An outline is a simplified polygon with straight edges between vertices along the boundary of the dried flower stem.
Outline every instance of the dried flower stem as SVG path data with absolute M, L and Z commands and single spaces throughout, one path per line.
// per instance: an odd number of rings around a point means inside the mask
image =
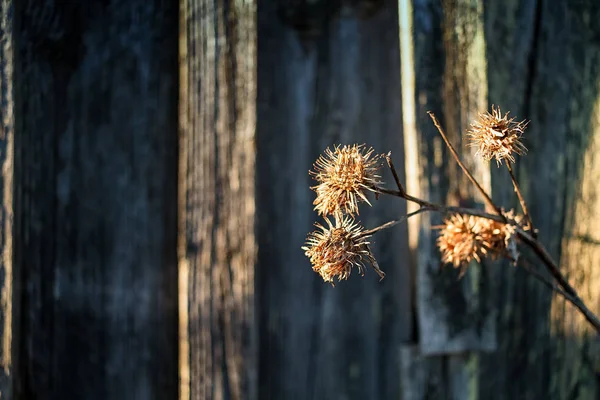
M 524 270 L 536 279 L 541 282 L 550 289 L 563 297 L 574 305 L 576 306 L 576 299 L 569 294 L 561 288 L 554 282 L 550 279 L 549 279 L 541 273 L 536 270 L 531 263 L 521 259 L 517 262 Z M 513 258 L 506 254 L 505 257 L 514 263 L 515 261 Z
M 600 320 L 584 303 L 580 298 L 576 291 L 568 282 L 565 276 L 561 273 L 560 269 L 540 242 L 533 236 L 524 231 L 516 224 L 518 236 L 535 252 L 559 284 L 573 299 L 573 303 L 582 313 L 588 322 L 600 333 Z M 488 206 L 495 210 L 505 221 L 506 219 L 502 214 L 500 208 L 495 205 L 490 197 L 475 179 L 461 161 L 456 151 L 449 141 L 436 117 L 432 112 L 428 113 L 454 158 L 466 175 L 482 194 Z M 528 217 L 527 209 L 524 200 L 521 203 L 524 212 Z M 514 174 L 511 174 L 515 188 L 518 188 Z M 521 202 L 520 190 L 517 193 Z M 533 229 L 531 234 L 535 235 Z M 527 220 L 531 223 L 530 219 Z
M 363 231 L 361 236 L 368 236 L 372 235 L 377 232 L 385 229 L 390 228 L 403 222 L 407 220 L 411 217 L 426 211 L 431 211 L 426 207 L 422 207 L 417 210 L 408 214 L 397 220 L 390 221 L 386 223 L 372 229 Z
M 519 228 L 517 231 L 519 238 L 532 249 L 544 264 L 552 275 L 563 289 L 574 299 L 573 303 L 582 313 L 590 324 L 600 333 L 600 319 L 587 307 L 574 288 L 569 283 L 567 279 L 561 272 L 559 267 L 548 253 L 547 251 L 539 241 L 528 233 Z
M 433 211 L 441 213 L 458 213 L 481 217 L 504 223 L 508 223 L 512 225 L 519 225 L 514 221 L 509 220 L 501 215 L 491 214 L 479 209 L 468 208 L 442 205 L 428 202 L 428 201 L 412 196 L 403 191 L 392 190 L 379 187 L 374 187 L 380 194 L 386 194 L 402 198 L 417 204 L 421 206 L 422 211 Z
M 589 323 L 598 331 L 600 332 L 600 320 L 589 310 L 585 304 L 574 291 L 569 284 L 565 282 L 571 289 L 573 293 L 572 293 L 560 287 L 538 271 L 530 264 L 521 259 L 519 263 L 523 269 L 536 279 L 541 282 L 553 291 L 560 295 L 569 302 L 581 312 Z M 509 255 L 505 255 L 505 257 L 514 262 L 514 260 Z
M 378 227 L 365 231 L 371 234 L 380 230 L 388 228 L 404 221 L 413 216 L 426 211 L 438 212 L 444 214 L 453 213 L 457 213 L 476 216 L 510 224 L 516 227 L 517 234 L 521 241 L 531 248 L 561 287 L 563 292 L 557 292 L 562 295 L 578 309 L 592 326 L 600 333 L 600 320 L 585 304 L 560 270 L 558 264 L 554 261 L 545 248 L 538 240 L 529 233 L 523 230 L 516 221 L 508 219 L 502 214 L 496 215 L 490 214 L 480 210 L 468 208 L 446 206 L 433 203 L 427 201 L 410 195 L 406 192 L 398 179 L 396 183 L 400 187 L 398 191 L 377 187 L 373 187 L 378 193 L 391 195 L 402 198 L 420 205 L 420 209 L 412 213 L 397 221 L 391 221 Z M 393 175 L 397 176 L 394 166 L 388 154 L 388 164 Z M 500 210 L 492 203 L 494 209 Z
M 521 191 L 519 186 L 515 175 L 510 162 L 506 161 L 506 166 L 510 175 L 514 189 L 515 193 L 516 193 L 523 211 L 525 219 L 526 219 L 528 226 L 534 237 L 536 236 L 532 221 L 524 198 Z
M 394 178 L 394 180 L 397 186 L 399 191 L 406 195 L 406 192 L 400 180 L 391 158 L 391 152 L 390 152 L 385 156 L 388 166 L 390 169 Z
M 433 113 L 429 111 L 428 113 L 433 122 L 448 148 L 458 164 L 465 174 L 469 179 L 476 187 L 482 195 L 487 205 L 498 213 L 498 215 L 502 216 L 502 213 L 499 207 L 494 204 L 491 198 L 472 175 L 463 163 L 460 158 L 458 154 L 448 139 L 441 126 L 439 122 Z

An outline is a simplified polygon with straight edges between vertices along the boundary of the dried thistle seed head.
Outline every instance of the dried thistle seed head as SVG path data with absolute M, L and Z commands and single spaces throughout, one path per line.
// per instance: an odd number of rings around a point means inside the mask
M 442 262 L 447 263 L 451 263 L 456 268 L 469 264 L 474 259 L 480 261 L 483 251 L 480 240 L 477 233 L 477 219 L 472 216 L 455 214 L 444 220 L 444 224 L 437 228 L 441 230 L 437 242 L 438 247 L 442 254 Z
M 482 258 L 488 256 L 493 259 L 505 254 L 507 250 L 514 251 L 512 238 L 515 231 L 513 226 L 492 220 L 484 218 L 467 215 L 454 214 L 444 220 L 444 224 L 437 228 L 441 230 L 436 244 L 442 253 L 442 262 L 453 264 L 455 268 L 462 268 L 461 275 L 470 262 L 474 259 L 480 262 Z
M 352 215 L 359 214 L 358 203 L 363 201 L 371 205 L 365 194 L 366 190 L 374 191 L 373 187 L 381 183 L 380 177 L 377 173 L 380 165 L 380 155 L 373 155 L 374 150 L 361 145 L 354 145 L 335 146 L 333 151 L 327 148 L 324 155 L 320 156 L 314 165 L 314 171 L 310 172 L 319 185 L 310 188 L 316 192 L 317 196 L 313 203 L 317 212 L 321 215 L 330 215 L 342 212 Z
M 487 112 L 479 115 L 478 119 L 472 123 L 468 135 L 472 145 L 478 148 L 477 153 L 483 158 L 488 161 L 495 158 L 498 166 L 505 160 L 508 162 L 516 162 L 513 154 L 524 155 L 527 150 L 520 140 L 528 123 L 527 121 L 515 122 L 515 118 L 508 118 L 509 113 L 502 115 L 500 108 L 492 106 L 492 113 Z
M 302 248 L 312 264 L 313 271 L 319 273 L 325 282 L 333 283 L 336 276 L 339 282 L 348 278 L 353 267 L 357 267 L 360 274 L 364 275 L 365 261 L 369 262 L 382 279 L 385 275 L 379 268 L 377 263 L 369 248 L 369 235 L 363 235 L 363 228 L 350 217 L 344 217 L 336 216 L 335 225 L 327 218 L 325 218 L 327 226 L 316 223 L 315 225 L 319 230 L 309 233 L 306 242 Z
M 515 231 L 514 226 L 489 219 L 475 217 L 477 220 L 477 225 L 475 229 L 479 237 L 483 247 L 487 251 L 486 253 L 493 259 L 504 254 L 511 239 Z

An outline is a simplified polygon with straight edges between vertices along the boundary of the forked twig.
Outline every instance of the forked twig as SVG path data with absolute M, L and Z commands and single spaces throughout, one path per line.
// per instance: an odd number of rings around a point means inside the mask
M 487 205 L 498 213 L 498 215 L 502 215 L 501 209 L 495 205 L 491 198 L 483 188 L 477 181 L 469 171 L 461 160 L 458 154 L 452 145 L 449 141 L 446 135 L 439 122 L 432 111 L 428 111 L 428 115 L 429 115 L 441 136 L 451 153 L 460 167 L 468 178 L 476 187 L 482 195 Z
M 438 246 L 444 252 L 443 259 L 452 260 L 455 265 L 463 263 L 473 258 L 479 260 L 481 250 L 475 247 L 456 250 L 456 242 L 463 242 L 470 238 L 463 235 L 487 235 L 472 239 L 489 245 L 490 249 L 497 245 L 498 251 L 517 250 L 508 241 L 516 237 L 518 241 L 530 247 L 554 279 L 550 280 L 533 268 L 526 269 L 536 278 L 540 280 L 575 306 L 599 334 L 600 332 L 600 320 L 585 304 L 543 245 L 538 241 L 533 228 L 530 215 L 511 166 L 507 164 L 514 187 L 526 217 L 526 227 L 509 214 L 504 214 L 469 171 L 450 142 L 435 115 L 428 113 L 450 152 L 462 170 L 484 198 L 487 210 L 440 205 L 408 194 L 400 180 L 389 153 L 385 157 L 396 184 L 397 190 L 380 187 L 374 160 L 368 160 L 371 150 L 364 154 L 360 145 L 342 149 L 346 157 L 339 157 L 337 148 L 335 153 L 331 152 L 326 160 L 320 159 L 320 186 L 325 185 L 326 198 L 319 198 L 320 212 L 324 214 L 344 206 L 348 212 L 348 203 L 352 204 L 351 211 L 356 211 L 356 195 L 366 201 L 362 189 L 368 188 L 378 195 L 386 194 L 401 198 L 419 205 L 419 209 L 399 219 L 368 230 L 358 229 L 352 214 L 345 225 L 334 228 L 344 230 L 330 243 L 331 236 L 328 228 L 322 228 L 323 233 L 312 233 L 307 240 L 308 247 L 303 247 L 310 258 L 314 270 L 320 273 L 325 281 L 331 281 L 336 276 L 340 279 L 346 279 L 353 264 L 351 261 L 340 264 L 337 255 L 347 257 L 357 257 L 357 253 L 349 252 L 347 242 L 359 247 L 361 252 L 358 256 L 372 256 L 369 248 L 364 249 L 365 237 L 403 222 L 409 218 L 424 212 L 438 212 L 442 214 L 463 214 L 500 222 L 500 227 L 478 221 L 466 221 L 462 218 L 457 218 L 456 225 L 452 219 L 445 222 L 445 229 L 449 227 L 449 233 L 445 231 L 438 241 Z M 481 134 L 490 134 L 490 128 L 495 138 L 487 138 L 492 144 L 499 136 L 491 122 L 486 120 L 482 125 L 486 130 Z M 350 174 L 346 171 L 350 159 L 367 169 L 368 174 L 357 174 L 354 165 Z M 351 182 L 350 188 L 338 184 L 339 179 L 346 182 L 349 178 Z M 372 263 L 379 276 L 384 277 L 373 258 Z M 499 111 L 494 110 L 495 114 L 485 118 L 499 118 Z M 499 234 L 505 245 L 498 245 Z M 330 267 L 335 264 L 336 269 L 331 273 Z M 504 116 L 503 124 L 509 124 L 512 120 L 506 121 Z M 333 248 L 336 257 L 331 258 Z M 331 222 L 328 227 L 333 229 Z
M 585 304 L 560 270 L 559 266 L 555 262 L 541 243 L 536 238 L 526 231 L 514 220 L 507 218 L 503 215 L 493 215 L 480 210 L 468 208 L 444 206 L 426 201 L 410 195 L 406 192 L 398 179 L 396 182 L 400 190 L 398 191 L 377 187 L 371 187 L 378 193 L 391 195 L 402 198 L 415 203 L 421 206 L 419 209 L 398 220 L 389 222 L 378 227 L 363 232 L 363 234 L 372 234 L 376 232 L 393 226 L 405 221 L 409 218 L 420 213 L 427 211 L 439 212 L 444 214 L 451 213 L 465 214 L 489 219 L 509 224 L 515 226 L 517 235 L 521 241 L 533 250 L 556 281 L 559 286 L 548 281 L 543 282 L 551 286 L 556 292 L 562 295 L 578 309 L 592 326 L 600 333 L 600 320 Z M 390 157 L 388 165 L 394 176 L 398 176 Z M 494 209 L 499 209 L 492 203 Z
M 385 229 L 390 228 L 403 222 L 407 220 L 411 217 L 417 215 L 421 213 L 430 210 L 426 207 L 422 207 L 417 210 L 406 215 L 397 220 L 390 221 L 386 223 L 371 229 L 363 231 L 360 235 L 362 237 L 366 236 L 371 235 L 377 232 Z
M 475 216 L 489 219 L 504 223 L 508 223 L 512 225 L 518 225 L 516 221 L 507 219 L 507 218 L 501 215 L 491 214 L 479 209 L 442 205 L 429 202 L 425 200 L 412 196 L 405 192 L 397 191 L 376 186 L 372 186 L 371 189 L 375 190 L 377 193 L 390 195 L 405 199 L 408 201 L 415 203 L 426 209 L 425 211 L 434 211 L 442 213 L 457 213 Z

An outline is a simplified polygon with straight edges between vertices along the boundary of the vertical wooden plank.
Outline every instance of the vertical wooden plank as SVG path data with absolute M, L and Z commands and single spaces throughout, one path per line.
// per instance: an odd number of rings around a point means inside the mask
M 451 141 L 460 148 L 460 157 L 487 193 L 491 193 L 489 164 L 476 155 L 476 149 L 469 145 L 466 134 L 471 122 L 476 119 L 479 113 L 487 110 L 487 63 L 483 22 L 483 12 L 484 2 L 479 0 L 443 0 L 443 41 L 445 52 L 445 63 L 443 93 L 443 104 L 445 127 Z M 454 316 L 454 321 L 447 324 L 447 337 L 437 344 L 441 345 L 440 350 L 447 352 L 454 350 L 471 350 L 476 352 L 452 354 L 448 357 L 447 379 L 451 398 L 472 398 L 478 395 L 478 384 L 479 352 L 494 350 L 496 346 L 496 315 L 493 302 L 495 288 L 488 269 L 490 262 L 470 266 L 461 289 L 466 307 L 456 306 L 462 303 L 460 297 L 448 301 L 446 313 Z M 449 187 L 446 203 L 453 205 L 471 205 L 484 203 L 482 196 L 462 172 L 455 161 L 448 156 Z M 435 351 L 436 342 L 428 340 L 435 335 L 439 341 L 441 335 L 432 334 L 439 326 L 430 326 L 432 330 L 423 332 L 421 339 L 423 352 Z M 423 315 L 428 314 L 428 318 L 435 320 L 440 317 L 439 308 L 426 309 L 422 306 Z M 456 334 L 456 327 L 462 325 L 462 334 Z M 437 287 L 443 294 L 445 289 Z M 470 321 L 467 325 L 463 325 L 465 320 Z
M 314 110 L 317 101 L 316 84 L 318 57 L 309 37 L 304 42 L 285 22 L 296 17 L 295 5 L 284 2 L 258 1 L 258 68 L 257 139 L 257 199 L 258 264 L 257 268 L 258 302 L 260 312 L 259 339 L 260 343 L 259 392 L 264 399 L 291 398 L 319 398 L 312 387 L 317 375 L 316 355 L 319 349 L 320 331 L 319 305 L 322 293 L 300 249 L 307 232 L 311 229 L 311 201 L 308 172 L 311 158 L 316 157 L 318 144 L 312 143 L 310 134 Z M 322 27 L 310 18 L 306 18 L 304 35 L 321 32 Z
M 490 300 L 491 290 L 489 279 L 484 270 L 474 262 L 462 280 L 457 281 L 457 271 L 441 264 L 437 250 L 434 250 L 435 232 L 429 232 L 431 226 L 441 223 L 440 215 L 428 215 L 421 218 L 429 220 L 423 226 L 423 241 L 431 241 L 430 248 L 419 254 L 418 282 L 419 338 L 422 350 L 427 354 L 454 353 L 472 350 L 492 350 L 495 345 L 495 320 Z M 489 171 L 474 155 L 474 150 L 468 148 L 465 136 L 470 121 L 476 117 L 478 112 L 486 109 L 485 58 L 482 21 L 482 6 L 479 1 L 443 1 L 442 13 L 442 42 L 444 49 L 444 64 L 443 83 L 431 94 L 428 86 L 418 86 L 416 95 L 426 97 L 442 94 L 442 109 L 443 121 L 449 138 L 460 151 L 461 157 L 484 187 L 489 190 Z M 454 205 L 475 204 L 474 199 L 478 198 L 476 191 L 441 144 L 439 136 L 427 137 L 422 138 L 430 143 L 424 146 L 433 146 L 434 158 L 420 152 L 422 159 L 417 161 L 422 169 L 424 164 L 434 164 L 432 169 L 439 168 L 439 172 L 446 177 L 445 184 L 432 184 L 420 190 L 421 196 L 439 200 L 443 203 Z M 433 125 L 422 107 L 417 111 L 425 124 Z M 421 70 L 417 67 L 418 83 L 424 82 L 426 78 Z M 422 182 L 427 180 L 424 170 Z M 422 132 L 428 128 L 420 127 Z
M 580 88 L 586 101 L 590 101 L 592 97 L 597 97 L 589 116 L 582 115 L 572 118 L 571 125 L 580 133 L 585 135 L 583 147 L 581 151 L 581 159 L 576 162 L 577 174 L 577 182 L 570 190 L 566 207 L 565 228 L 561 250 L 561 261 L 571 281 L 583 300 L 596 315 L 600 314 L 600 238 L 596 223 L 600 210 L 600 162 L 598 155 L 600 151 L 600 105 L 598 72 L 585 68 L 585 80 L 590 83 Z M 552 335 L 561 338 L 562 343 L 555 347 L 555 359 L 568 366 L 555 370 L 551 381 L 555 395 L 566 398 L 576 395 L 580 398 L 592 398 L 600 396 L 600 342 L 595 338 L 597 334 L 571 305 L 556 297 L 551 304 L 550 327 Z M 596 87 L 591 85 L 596 79 Z M 600 56 L 598 51 L 595 56 Z
M 332 144 L 367 143 L 381 153 L 391 151 L 398 166 L 403 166 L 398 43 L 397 1 L 326 2 L 260 1 L 258 11 L 259 46 L 258 50 L 259 76 L 257 143 L 259 260 L 261 359 L 259 380 L 261 396 L 266 399 L 295 398 L 328 399 L 386 399 L 399 397 L 399 344 L 411 340 L 412 324 L 411 278 L 406 256 L 408 252 L 405 226 L 376 235 L 374 252 L 387 276 L 381 283 L 371 270 L 362 278 L 357 274 L 332 288 L 310 269 L 310 265 L 300 249 L 317 216 L 312 210 L 313 192 L 308 188 L 313 184 L 308 173 L 319 153 Z M 405 214 L 405 202 L 382 197 L 372 208 L 361 207 L 360 220 L 368 228 Z M 391 176 L 385 175 L 391 187 Z
M 481 203 L 480 196 L 466 179 L 448 152 L 426 112 L 433 111 L 444 124 L 446 132 L 470 169 L 489 192 L 490 186 L 489 168 L 475 157 L 464 137 L 470 121 L 487 108 L 485 45 L 483 27 L 483 7 L 481 1 L 401 1 L 400 19 L 403 63 L 402 71 L 404 123 L 407 138 L 405 151 L 413 155 L 407 159 L 406 171 L 411 171 L 407 179 L 408 190 L 420 197 L 444 204 L 476 206 Z M 437 368 L 443 375 L 443 379 L 427 381 L 423 379 L 410 385 L 410 396 L 426 399 L 430 391 L 444 393 L 451 398 L 464 398 L 476 396 L 478 391 L 478 351 L 493 350 L 496 344 L 495 317 L 492 306 L 493 286 L 486 269 L 474 264 L 459 282 L 457 271 L 441 264 L 435 244 L 436 234 L 431 228 L 441 223 L 441 215 L 424 214 L 411 227 L 411 246 L 416 252 L 416 287 L 419 328 L 418 335 L 418 348 L 422 354 L 405 355 L 404 362 L 416 369 Z M 418 360 L 424 356 L 430 356 L 426 364 Z M 401 376 L 402 381 L 409 381 L 411 374 Z
M 16 363 L 13 359 L 16 327 L 12 320 L 16 309 L 13 285 L 14 275 L 12 250 L 13 244 L 13 184 L 14 164 L 13 160 L 14 130 L 13 69 L 14 62 L 13 51 L 13 33 L 12 0 L 0 1 L 0 121 L 1 125 L 0 140 L 0 163 L 2 170 L 0 188 L 2 200 L 0 210 L 0 250 L 1 254 L 0 263 L 0 335 L 1 339 L 0 352 L 0 399 L 13 399 L 13 383 Z
M 449 399 L 454 399 L 446 388 L 447 386 L 445 370 L 444 365 L 441 361 L 443 357 L 435 356 L 424 356 L 418 345 L 408 345 L 401 348 L 400 355 L 400 368 L 401 398 L 405 400 L 439 399 L 440 400 Z
M 533 120 L 525 139 L 531 153 L 518 163 L 520 179 L 541 232 L 540 236 L 555 257 L 560 258 L 572 281 L 584 294 L 591 305 L 597 305 L 597 276 L 589 267 L 596 258 L 596 243 L 589 225 L 595 206 L 594 176 L 596 167 L 594 159 L 596 119 L 598 59 L 596 26 L 591 21 L 597 20 L 600 7 L 593 2 L 508 1 L 484 3 L 485 21 L 476 31 L 485 28 L 490 103 L 498 104 L 519 117 Z M 489 355 L 483 354 L 467 361 L 453 355 L 440 361 L 447 367 L 446 388 L 456 397 L 479 395 L 483 398 L 597 398 L 597 343 L 586 332 L 579 318 L 569 306 L 551 296 L 547 289 L 518 269 L 489 265 L 481 269 L 498 294 L 487 299 L 489 310 L 499 309 L 497 331 L 500 347 Z M 435 110 L 435 92 L 440 87 L 435 75 L 435 64 L 442 58 L 446 63 L 445 86 L 449 79 L 458 79 L 464 84 L 464 76 L 455 72 L 457 60 L 452 57 L 471 57 L 468 50 L 447 47 L 456 37 L 445 35 L 446 53 L 433 59 L 439 40 L 435 38 L 436 17 L 443 14 L 448 22 L 450 8 L 462 2 L 443 2 L 443 10 L 431 2 L 414 2 L 415 36 L 416 104 L 425 105 L 439 115 L 441 111 L 456 116 L 457 104 L 464 110 L 465 95 L 459 88 L 446 86 L 443 107 Z M 505 207 L 518 207 L 506 170 L 493 168 L 493 197 Z M 426 188 L 445 182 L 434 165 L 426 165 L 420 187 Z M 419 141 L 420 153 L 428 160 L 443 159 L 443 151 L 438 151 L 434 136 L 431 141 Z M 459 188 L 450 186 L 451 198 L 465 200 Z M 460 28 L 475 38 L 473 22 Z M 427 88 L 434 88 L 434 95 L 428 95 Z M 463 115 L 458 124 L 469 119 Z M 418 360 L 413 357 L 415 367 L 419 366 Z M 451 128 L 456 118 L 447 123 Z M 451 100 L 456 93 L 460 98 Z
M 182 351 L 189 351 L 182 355 L 180 397 L 186 399 L 257 399 L 256 384 L 257 363 L 254 300 L 254 272 L 256 256 L 255 223 L 255 169 L 256 89 L 256 5 L 254 1 L 188 0 L 181 4 L 180 63 L 181 77 L 180 100 L 180 263 L 182 302 L 188 308 L 182 310 Z
M 443 55 L 441 43 L 441 9 L 437 2 L 427 1 L 399 0 L 399 9 L 401 75 L 405 163 L 405 182 L 407 191 L 417 197 L 432 196 L 432 200 L 440 201 L 440 193 L 429 188 L 440 186 L 447 187 L 447 181 L 442 169 L 442 161 L 441 144 L 426 115 L 427 110 L 440 114 L 442 103 L 440 97 L 443 72 Z M 421 327 L 419 325 L 414 344 L 403 346 L 400 353 L 400 377 L 402 399 L 446 398 L 448 393 L 448 381 L 445 371 L 446 357 L 442 355 L 424 355 L 420 346 Z M 411 268 L 415 271 L 412 284 L 415 298 L 419 301 L 421 286 L 419 277 L 425 276 L 419 271 L 430 264 L 434 249 L 431 228 L 431 216 L 423 214 L 412 218 L 408 221 Z M 408 203 L 408 211 L 415 211 L 418 207 Z
M 586 258 L 595 256 L 593 240 L 574 261 L 573 254 L 591 216 L 580 212 L 594 202 L 594 193 L 585 191 L 595 172 L 591 167 L 590 151 L 594 150 L 596 123 L 595 110 L 599 95 L 598 76 L 600 69 L 599 26 L 592 21 L 600 17 L 600 5 L 594 2 L 570 3 L 558 4 L 541 0 L 539 35 L 537 41 L 538 53 L 531 85 L 531 120 L 536 122 L 528 136 L 529 155 L 524 159 L 519 174 L 525 186 L 525 193 L 531 204 L 533 218 L 540 230 L 540 237 L 554 257 L 560 260 L 562 267 L 569 279 L 596 308 L 600 293 L 593 275 L 587 267 Z M 543 315 L 551 321 L 541 332 L 550 339 L 541 340 L 532 356 L 533 360 L 548 361 L 547 377 L 548 396 L 560 398 L 595 398 L 600 392 L 600 383 L 597 378 L 599 353 L 596 339 L 587 335 L 574 324 L 561 301 L 544 293 L 534 297 L 534 303 L 545 311 Z M 546 84 L 548 79 L 555 79 L 556 85 L 551 88 Z M 552 141 L 544 139 L 551 132 Z M 564 26 L 568 35 L 560 34 Z
M 177 8 L 174 3 L 156 0 L 62 2 L 30 0 L 16 3 L 15 132 L 15 244 L 15 264 L 21 266 L 23 279 L 19 398 L 140 399 L 168 399 L 177 397 L 177 260 L 176 256 L 177 156 Z
M 600 34 L 595 20 L 600 17 L 600 6 L 594 2 L 553 2 L 538 0 L 508 2 L 502 5 L 490 5 L 486 11 L 486 29 L 488 52 L 495 63 L 489 63 L 490 101 L 504 106 L 519 117 L 532 120 L 524 138 L 530 153 L 517 163 L 519 179 L 541 239 L 555 259 L 559 259 L 571 282 L 592 307 L 598 310 L 598 278 L 591 268 L 597 257 L 597 244 L 594 240 L 593 215 L 595 208 L 596 165 L 594 158 L 597 130 L 598 78 L 600 56 L 597 38 Z M 593 364 L 599 357 L 597 342 L 586 331 L 571 306 L 552 296 L 547 289 L 521 271 L 501 268 L 495 278 L 501 289 L 497 302 L 500 312 L 498 332 L 504 332 L 498 351 L 483 360 L 481 395 L 491 399 L 508 397 L 573 399 L 597 398 L 600 390 L 597 378 L 598 366 Z M 494 198 L 505 203 L 514 196 L 505 170 L 493 171 Z
M 482 355 L 480 396 L 492 399 L 549 397 L 549 340 L 547 332 L 548 299 L 550 295 L 545 287 L 534 281 L 523 272 L 504 263 L 490 271 L 498 285 L 497 307 L 498 311 L 498 351 Z M 488 64 L 489 90 L 490 103 L 502 106 L 504 110 L 521 119 L 532 119 L 531 110 L 536 100 L 532 97 L 533 82 L 539 66 L 541 12 L 542 6 L 539 0 L 525 1 L 508 1 L 503 4 L 486 4 L 485 11 L 486 45 L 489 59 L 495 61 Z M 518 207 L 509 177 L 505 169 L 492 167 L 493 199 L 506 207 Z M 536 148 L 531 148 L 531 139 L 536 133 L 539 121 L 532 121 L 525 136 L 525 144 L 530 150 L 526 158 L 535 157 Z M 524 191 L 529 190 L 523 179 L 525 158 L 519 158 L 515 166 Z M 543 213 L 539 213 L 540 218 L 547 220 L 552 211 L 546 205 Z M 560 139 L 552 132 L 552 141 Z M 530 203 L 531 199 L 526 193 L 526 198 Z M 545 175 L 544 170 L 536 173 Z

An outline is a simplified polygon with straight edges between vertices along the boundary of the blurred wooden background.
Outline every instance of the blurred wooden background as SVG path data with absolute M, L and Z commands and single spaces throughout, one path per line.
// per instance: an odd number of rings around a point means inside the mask
M 367 143 L 380 152 L 391 152 L 410 192 L 444 203 L 482 205 L 447 153 L 426 113 L 433 110 L 479 178 L 505 208 L 517 207 L 506 170 L 479 162 L 462 138 L 470 120 L 493 104 L 531 122 L 524 141 L 530 152 L 516 164 L 540 237 L 590 306 L 600 313 L 600 141 L 600 3 L 593 0 L 272 0 L 0 0 L 1 199 L 0 270 L 0 399 L 361 399 L 597 399 L 600 395 L 600 342 L 575 311 L 522 271 L 498 262 L 472 268 L 460 282 L 455 271 L 441 266 L 430 228 L 442 220 L 433 214 L 376 235 L 374 253 L 387 276 L 381 283 L 372 271 L 331 288 L 314 273 L 300 248 L 316 217 L 308 170 L 323 148 L 336 143 Z M 361 211 L 361 223 L 370 228 L 407 213 L 403 200 L 382 198 Z

